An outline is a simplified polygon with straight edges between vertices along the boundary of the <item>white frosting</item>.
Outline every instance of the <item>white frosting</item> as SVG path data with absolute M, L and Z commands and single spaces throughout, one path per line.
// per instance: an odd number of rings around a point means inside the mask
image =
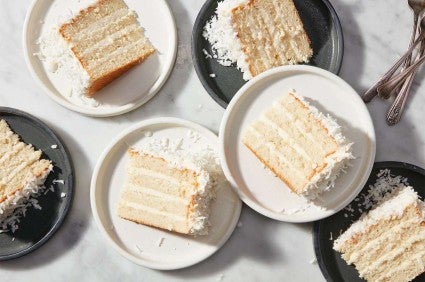
M 329 115 L 326 116 L 313 106 L 312 106 L 302 97 L 292 92 L 292 94 L 302 102 L 313 114 L 316 119 L 320 121 L 327 130 L 330 135 L 334 138 L 338 145 L 338 149 L 335 153 L 328 156 L 325 160 L 326 166 L 319 174 L 315 175 L 307 185 L 303 193 L 303 196 L 311 200 L 315 199 L 322 193 L 334 187 L 334 182 L 347 166 L 350 159 L 354 159 L 352 152 L 352 143 L 350 143 L 342 133 L 341 129 L 336 120 Z
M 0 203 L 0 225 L 1 229 L 6 230 L 10 227 L 13 233 L 18 227 L 16 223 L 19 223 L 21 217 L 25 215 L 27 207 L 33 206 L 37 209 L 41 209 L 36 199 L 33 199 L 38 196 L 45 188 L 43 184 L 48 175 L 52 170 L 53 166 L 49 165 L 51 166 L 39 177 L 28 181 L 24 188 L 7 197 L 4 201 Z
M 242 50 L 241 45 L 233 26 L 231 16 L 232 9 L 242 4 L 246 4 L 249 0 L 226 0 L 218 3 L 216 14 L 205 24 L 203 35 L 210 43 L 212 47 L 212 57 L 216 59 L 222 65 L 229 66 L 235 63 L 237 64 L 237 68 L 243 72 L 243 77 L 246 81 L 252 78 L 247 61 L 247 58 L 245 54 Z M 208 54 L 205 50 L 204 53 Z
M 399 218 L 402 216 L 404 211 L 408 206 L 413 205 L 420 207 L 424 216 L 425 214 L 425 210 L 423 209 L 423 205 L 418 198 L 418 196 L 411 186 L 406 186 L 395 190 L 384 202 L 383 202 L 377 206 L 366 215 L 365 214 L 337 239 L 334 243 L 334 249 L 338 250 L 348 240 L 354 236 L 365 232 L 372 226 L 380 221 L 396 217 Z
M 90 77 L 86 70 L 82 66 L 79 60 L 76 58 L 69 45 L 59 34 L 58 27 L 54 27 L 46 34 L 38 39 L 38 42 L 40 50 L 39 58 L 44 62 L 50 72 L 54 73 L 68 80 L 71 87 L 71 91 L 70 96 L 77 96 L 83 103 L 92 107 L 99 107 L 99 102 L 92 98 L 86 96 L 87 90 L 90 84 Z
M 182 140 L 176 140 L 176 142 L 171 142 L 167 139 L 153 139 L 144 145 L 133 148 L 137 152 L 163 158 L 173 167 L 177 169 L 189 169 L 197 173 L 197 179 L 199 184 L 198 189 L 190 196 L 194 196 L 194 210 L 191 211 L 189 221 L 191 229 L 190 234 L 201 235 L 207 234 L 207 230 L 209 214 L 210 204 L 211 199 L 215 198 L 217 182 L 222 178 L 222 173 L 219 160 L 215 151 L 210 146 L 197 149 L 189 150 L 181 148 Z

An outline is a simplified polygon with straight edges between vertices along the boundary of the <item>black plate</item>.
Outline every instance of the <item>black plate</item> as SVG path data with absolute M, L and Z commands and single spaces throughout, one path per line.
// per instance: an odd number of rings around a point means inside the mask
M 45 182 L 46 187 L 54 186 L 54 192 L 50 191 L 45 194 L 43 193 L 37 198 L 42 210 L 37 210 L 31 207 L 27 210 L 26 217 L 22 218 L 19 224 L 19 229 L 13 233 L 9 232 L 0 234 L 0 261 L 14 259 L 34 251 L 42 245 L 56 232 L 63 222 L 71 206 L 73 195 L 74 176 L 71 159 L 66 148 L 59 138 L 42 122 L 31 115 L 15 109 L 0 107 L 0 119 L 4 119 L 9 125 L 12 130 L 20 136 L 23 142 L 33 144 L 34 148 L 43 150 L 43 157 L 52 160 L 54 167 L 53 171 L 49 175 Z M 53 183 L 53 180 L 64 180 L 65 184 Z M 57 145 L 57 149 L 52 149 L 51 145 Z M 65 197 L 61 197 L 62 192 L 66 193 Z
M 342 29 L 339 19 L 334 9 L 328 0 L 293 0 L 298 10 L 311 41 L 314 54 L 309 64 L 329 71 L 338 74 L 342 63 L 344 44 Z M 204 49 L 211 53 L 211 45 L 202 35 L 205 24 L 214 14 L 218 4 L 218 0 L 207 0 L 201 9 L 195 22 L 192 35 L 192 57 L 196 72 L 205 89 L 216 102 L 225 108 L 236 93 L 246 82 L 242 77 L 242 73 L 235 67 L 226 67 L 221 65 L 214 59 L 206 59 L 202 49 Z M 209 77 L 212 73 L 216 74 L 215 78 Z
M 313 237 L 316 256 L 321 270 L 327 281 L 348 281 L 352 282 L 359 281 L 366 281 L 358 277 L 358 273 L 354 267 L 347 265 L 338 252 L 333 250 L 333 240 L 330 240 L 331 231 L 334 239 L 339 236 L 340 230 L 345 231 L 351 224 L 353 220 L 357 220 L 361 214 L 358 210 L 355 211 L 353 217 L 343 217 L 347 212 L 343 210 L 338 213 L 330 217 L 315 223 L 314 228 Z M 360 194 L 365 194 L 369 186 L 374 184 L 377 178 L 376 174 L 382 169 L 390 169 L 391 174 L 398 175 L 408 178 L 409 184 L 413 186 L 421 198 L 425 198 L 425 170 L 416 166 L 410 164 L 399 162 L 377 162 L 374 166 L 368 181 Z M 412 281 L 418 282 L 425 281 L 425 274 L 422 274 Z

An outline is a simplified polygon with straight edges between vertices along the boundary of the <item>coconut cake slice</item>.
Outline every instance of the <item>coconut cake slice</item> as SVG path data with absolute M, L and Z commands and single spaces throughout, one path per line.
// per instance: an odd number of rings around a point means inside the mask
M 342 135 L 340 127 L 334 119 L 321 113 L 302 98 L 294 93 L 290 92 L 282 98 L 275 102 L 258 118 L 243 131 L 242 142 L 260 161 L 285 183 L 295 193 L 314 200 L 321 193 L 331 188 L 349 159 L 353 158 L 351 151 L 351 143 Z
M 136 13 L 130 10 L 123 0 L 99 0 L 90 6 L 82 10 L 67 22 L 62 24 L 45 38 L 40 38 L 40 48 L 44 60 L 55 66 L 52 71 L 62 73 L 72 82 L 72 95 L 85 96 L 93 96 L 101 89 L 133 67 L 141 63 L 155 52 L 155 48 L 146 36 L 144 30 L 139 24 Z
M 420 201 L 417 194 L 411 186 L 403 185 L 381 201 L 377 206 L 354 223 L 334 242 L 334 249 L 342 254 L 342 258 L 349 264 L 354 264 L 361 278 L 371 281 L 399 282 L 410 281 L 425 271 L 425 209 L 424 202 Z
M 163 145 L 159 141 L 152 143 L 150 147 L 132 148 L 128 150 L 129 162 L 127 168 L 127 176 L 119 199 L 117 212 L 120 217 L 142 224 L 184 234 L 195 235 L 204 235 L 208 234 L 210 207 L 211 200 L 215 198 L 215 191 L 217 183 L 217 175 L 219 168 L 215 159 L 202 154 L 194 155 L 190 152 L 175 150 Z

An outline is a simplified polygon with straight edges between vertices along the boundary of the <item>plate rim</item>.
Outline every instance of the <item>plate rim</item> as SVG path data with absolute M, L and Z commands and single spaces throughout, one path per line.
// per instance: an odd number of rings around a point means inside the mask
M 366 106 L 356 91 L 344 80 L 338 76 L 328 71 L 317 67 L 305 65 L 293 65 L 289 66 L 283 66 L 271 69 L 257 76 L 244 85 L 235 95 L 225 111 L 220 125 L 219 136 L 219 154 L 222 167 L 225 175 L 232 187 L 238 194 L 241 200 L 252 209 L 266 217 L 283 222 L 302 223 L 317 221 L 330 216 L 336 213 L 342 209 L 360 193 L 365 183 L 366 183 L 373 168 L 376 155 L 376 134 L 373 122 L 369 112 Z M 371 151 L 370 160 L 367 169 L 365 169 L 361 180 L 362 185 L 358 186 L 357 192 L 353 194 L 342 202 L 347 204 L 341 206 L 330 213 L 307 220 L 297 219 L 293 219 L 285 215 L 279 214 L 257 204 L 244 194 L 237 186 L 230 169 L 226 161 L 225 146 L 225 137 L 227 134 L 228 121 L 233 113 L 233 109 L 237 103 L 248 92 L 246 91 L 263 80 L 280 73 L 292 72 L 293 71 L 302 71 L 323 76 L 352 90 L 353 96 L 363 108 L 368 115 L 367 119 L 370 127 L 371 132 Z
M 71 155 L 68 149 L 65 144 L 62 140 L 48 125 L 38 118 L 28 113 L 21 110 L 9 107 L 0 107 L 0 115 L 3 114 L 13 115 L 29 120 L 33 124 L 42 129 L 56 141 L 59 144 L 63 147 L 65 153 L 63 156 L 65 161 L 69 164 L 70 170 L 70 174 L 66 182 L 69 183 L 67 194 L 64 205 L 65 205 L 64 211 L 62 214 L 45 235 L 38 241 L 34 244 L 28 248 L 16 253 L 7 255 L 0 255 L 0 261 L 5 261 L 19 258 L 35 251 L 45 244 L 48 240 L 52 238 L 60 228 L 68 217 L 69 211 L 70 213 L 72 207 L 75 191 L 75 172 L 73 163 Z
M 322 226 L 323 222 L 322 220 L 314 222 L 312 230 L 312 238 L 315 255 L 320 269 L 323 276 L 327 281 L 334 281 L 333 277 L 329 273 L 328 269 L 321 255 L 323 253 L 322 248 L 320 242 L 320 238 L 318 235 L 321 231 Z M 412 171 L 422 174 L 425 179 L 425 169 L 416 165 L 409 163 L 405 162 L 393 161 L 380 161 L 374 163 L 373 169 L 394 168 L 405 168 Z M 365 188 L 364 186 L 362 190 Z
M 159 3 L 160 1 L 169 16 L 172 27 L 172 31 L 169 42 L 174 42 L 172 45 L 171 55 L 164 66 L 163 71 L 153 85 L 160 81 L 155 88 L 151 88 L 145 93 L 149 93 L 143 99 L 139 99 L 134 102 L 128 103 L 120 107 L 108 109 L 103 109 L 102 112 L 96 112 L 96 108 L 90 109 L 86 109 L 67 101 L 58 90 L 58 96 L 50 90 L 41 79 L 37 71 L 36 71 L 30 58 L 33 54 L 29 54 L 29 45 L 31 42 L 28 37 L 28 32 L 30 23 L 33 16 L 34 7 L 40 2 L 45 1 L 50 1 L 53 3 L 54 0 L 32 0 L 26 14 L 23 26 L 22 40 L 24 57 L 25 63 L 33 79 L 46 95 L 55 102 L 63 107 L 78 113 L 81 114 L 92 117 L 109 117 L 121 115 L 136 109 L 147 103 L 150 100 L 159 92 L 167 81 L 173 71 L 177 56 L 178 46 L 178 34 L 175 19 L 171 8 L 166 0 L 155 0 Z
M 196 261 L 192 261 L 188 263 L 170 265 L 170 264 L 165 265 L 156 263 L 149 262 L 141 258 L 139 258 L 129 253 L 123 248 L 118 245 L 107 233 L 104 226 L 101 221 L 98 211 L 98 207 L 96 203 L 96 199 L 97 183 L 97 179 L 104 163 L 113 148 L 130 134 L 145 127 L 154 125 L 165 124 L 173 124 L 195 129 L 202 134 L 213 136 L 218 139 L 217 135 L 207 128 L 197 123 L 183 119 L 174 117 L 157 117 L 143 120 L 125 129 L 116 137 L 115 137 L 103 151 L 98 160 L 93 171 L 90 187 L 90 206 L 98 229 L 107 242 L 122 256 L 132 262 L 139 265 L 153 269 L 160 270 L 174 270 L 189 267 L 203 261 L 221 249 L 234 232 L 240 217 L 242 206 L 242 202 L 237 194 L 235 194 L 236 197 L 234 217 L 216 248 L 212 249 L 207 255 Z M 229 190 L 231 186 L 229 183 Z
M 202 6 L 197 16 L 192 29 L 191 42 L 191 52 L 192 60 L 197 76 L 204 88 L 207 92 L 213 99 L 217 103 L 223 108 L 226 109 L 230 103 L 226 103 L 209 85 L 207 76 L 202 73 L 201 69 L 200 58 L 197 53 L 198 48 L 201 43 L 195 38 L 202 32 L 203 28 L 200 27 L 206 12 L 213 3 L 218 0 L 207 0 Z M 329 71 L 337 75 L 338 75 L 342 67 L 345 46 L 344 39 L 343 31 L 340 19 L 335 9 L 329 0 L 320 0 L 328 9 L 330 13 L 330 18 L 332 19 L 333 25 L 336 31 L 337 41 L 336 62 L 337 67 Z M 237 95 L 235 94 L 231 100 Z

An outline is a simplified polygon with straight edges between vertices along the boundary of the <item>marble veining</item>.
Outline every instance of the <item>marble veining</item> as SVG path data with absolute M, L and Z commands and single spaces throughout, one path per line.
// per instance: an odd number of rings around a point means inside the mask
M 317 264 L 311 264 L 314 254 L 311 232 L 312 224 L 287 224 L 269 220 L 244 206 L 241 218 L 241 225 L 221 250 L 210 258 L 195 266 L 182 270 L 166 272 L 155 271 L 130 263 L 109 247 L 95 225 L 89 205 L 89 188 L 91 173 L 98 158 L 103 150 L 116 135 L 133 123 L 149 117 L 168 116 L 179 117 L 197 122 L 217 132 L 224 110 L 210 98 L 197 78 L 191 63 L 190 44 L 192 25 L 204 0 L 175 0 L 169 1 L 178 25 L 179 47 L 177 63 L 168 81 L 163 88 L 149 103 L 130 113 L 118 117 L 102 119 L 86 117 L 70 111 L 56 104 L 45 95 L 30 75 L 23 58 L 22 35 L 23 23 L 30 1 L 2 1 L 0 16 L 0 105 L 17 108 L 29 112 L 43 120 L 59 133 L 69 148 L 74 160 L 77 178 L 73 209 L 64 225 L 53 238 L 37 251 L 17 260 L 0 263 L 0 280 L 7 281 L 201 281 L 325 281 Z M 395 0 L 383 1 L 331 0 L 341 19 L 345 37 L 345 57 L 340 75 L 361 93 L 382 74 L 407 47 L 411 29 L 412 15 L 405 1 Z M 385 123 L 385 113 L 391 102 L 377 99 L 368 105 L 376 127 L 377 139 L 377 161 L 395 160 L 408 162 L 425 167 L 425 135 L 423 110 L 425 106 L 425 83 L 418 83 L 424 80 L 425 74 L 423 69 L 418 75 L 403 120 L 395 127 L 388 127 Z

